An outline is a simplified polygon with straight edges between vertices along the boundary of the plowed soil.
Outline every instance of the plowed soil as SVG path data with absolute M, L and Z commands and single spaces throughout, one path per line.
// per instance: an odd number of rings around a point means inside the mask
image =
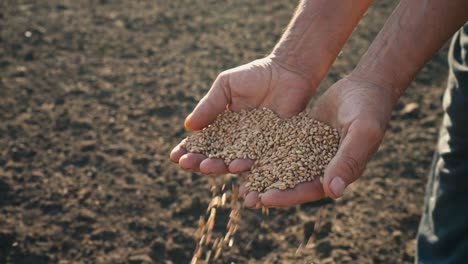
M 167 159 L 171 148 L 186 135 L 182 121 L 209 88 L 218 72 L 262 57 L 271 50 L 289 21 L 297 1 L 263 0 L 196 1 L 192 0 L 162 1 L 87 0 L 81 1 L 46 1 L 2 0 L 0 4 L 0 263 L 189 263 L 195 244 L 191 234 L 196 230 L 198 217 L 204 214 L 210 198 L 208 177 L 181 170 Z M 383 144 L 361 179 L 351 186 L 343 198 L 336 201 L 327 200 L 286 209 L 271 209 L 268 217 L 255 210 L 243 210 L 241 224 L 232 248 L 224 252 L 218 263 L 410 263 L 414 257 L 414 241 L 422 206 L 426 178 L 430 165 L 441 117 L 441 99 L 447 73 L 444 47 L 424 69 L 397 105 Z M 376 1 L 353 34 L 322 85 L 323 90 L 351 71 L 398 1 Z M 312 234 L 316 246 L 296 255 L 296 248 Z M 220 210 L 219 220 L 227 219 L 229 212 Z

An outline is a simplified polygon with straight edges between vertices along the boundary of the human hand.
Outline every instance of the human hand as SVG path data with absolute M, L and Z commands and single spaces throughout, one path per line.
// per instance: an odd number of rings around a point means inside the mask
M 214 121 L 216 117 L 228 107 L 231 111 L 237 111 L 265 107 L 271 109 L 279 116 L 283 118 L 290 117 L 302 112 L 307 105 L 317 86 L 319 81 L 280 63 L 274 59 L 267 57 L 226 71 L 220 74 L 207 94 L 199 103 L 190 115 L 186 118 L 185 125 L 189 130 L 200 130 Z M 234 160 L 227 166 L 222 159 L 214 158 L 208 158 L 204 155 L 199 153 L 188 153 L 180 144 L 171 151 L 170 159 L 179 164 L 183 169 L 197 171 L 206 174 L 213 174 L 238 173 L 248 170 L 252 165 L 254 161 L 240 159 Z M 246 198 L 247 204 L 257 201 L 257 193 L 251 193 Z
M 270 190 L 258 197 L 252 197 L 251 200 L 260 201 L 261 205 L 268 207 L 285 207 L 318 200 L 326 197 L 337 198 L 341 196 L 345 188 L 360 177 L 364 170 L 369 157 L 376 152 L 380 144 L 391 115 L 392 109 L 397 97 L 390 90 L 364 81 L 350 77 L 341 80 L 329 88 L 318 100 L 314 106 L 312 113 L 313 117 L 338 129 L 341 137 L 338 151 L 325 170 L 323 185 L 317 177 L 314 181 L 299 184 L 295 188 L 281 191 L 276 189 Z M 252 208 L 257 204 L 246 201 L 245 205 Z

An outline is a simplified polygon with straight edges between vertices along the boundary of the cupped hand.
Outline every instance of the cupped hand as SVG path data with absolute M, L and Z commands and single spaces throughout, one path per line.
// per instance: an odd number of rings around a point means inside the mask
M 323 184 L 317 179 L 311 182 L 299 184 L 295 188 L 282 191 L 274 189 L 267 191 L 258 198 L 265 207 L 286 207 L 321 199 L 325 197 L 338 198 L 342 195 L 346 187 L 361 176 L 371 155 L 376 152 L 382 140 L 386 128 L 389 121 L 396 97 L 390 89 L 378 86 L 360 79 L 350 77 L 341 80 L 332 86 L 318 99 L 312 111 L 313 117 L 338 129 L 341 137 L 338 151 L 325 170 Z
M 227 109 L 234 111 L 246 110 L 264 107 L 271 109 L 280 117 L 285 118 L 293 116 L 303 111 L 319 83 L 308 76 L 296 71 L 292 68 L 284 65 L 272 58 L 267 57 L 223 72 L 217 77 L 209 91 L 185 120 L 185 127 L 193 131 L 200 130 L 212 123 L 219 114 Z M 209 174 L 239 173 L 248 170 L 254 163 L 250 160 L 239 159 L 232 161 L 227 167 L 223 160 L 216 158 L 208 158 L 204 155 L 199 153 L 188 153 L 180 144 L 172 150 L 170 156 L 171 160 L 177 163 L 184 169 Z M 251 192 L 246 197 L 245 202 L 247 206 L 254 206 L 258 198 L 258 193 Z

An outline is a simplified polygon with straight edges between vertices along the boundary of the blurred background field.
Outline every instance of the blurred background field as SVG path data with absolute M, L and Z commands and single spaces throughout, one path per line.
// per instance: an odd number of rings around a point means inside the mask
M 208 177 L 183 171 L 167 159 L 171 148 L 187 134 L 182 125 L 184 118 L 208 89 L 218 72 L 264 56 L 271 50 L 286 26 L 298 1 L 262 0 L 199 1 L 193 0 L 164 1 L 160 0 L 130 1 L 119 0 L 47 1 L 1 0 L 0 5 L 0 263 L 189 263 L 195 244 L 192 235 L 210 199 Z M 422 206 L 424 190 L 441 116 L 441 100 L 447 72 L 445 47 L 423 70 L 398 104 L 384 142 L 362 178 L 352 186 L 342 199 L 334 202 L 329 200 L 286 209 L 271 209 L 268 218 L 255 210 L 243 210 L 241 225 L 232 248 L 224 253 L 218 263 L 410 263 L 414 256 L 414 241 Z M 350 72 L 398 1 L 376 1 L 355 31 L 321 86 L 323 90 Z M 296 254 L 297 247 L 312 234 L 316 246 Z M 316 233 L 312 228 L 320 218 L 322 228 Z M 227 219 L 229 212 L 220 210 L 220 221 Z M 318 208 L 324 208 L 324 214 L 319 217 Z

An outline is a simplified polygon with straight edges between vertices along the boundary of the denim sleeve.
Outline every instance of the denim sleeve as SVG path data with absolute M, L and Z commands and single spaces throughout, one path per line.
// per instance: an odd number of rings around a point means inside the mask
M 454 35 L 451 43 L 448 60 L 450 68 L 448 82 L 443 101 L 444 113 L 443 121 L 440 131 L 438 143 L 428 181 L 424 209 L 418 232 L 417 242 L 416 263 L 468 263 L 468 23 Z

